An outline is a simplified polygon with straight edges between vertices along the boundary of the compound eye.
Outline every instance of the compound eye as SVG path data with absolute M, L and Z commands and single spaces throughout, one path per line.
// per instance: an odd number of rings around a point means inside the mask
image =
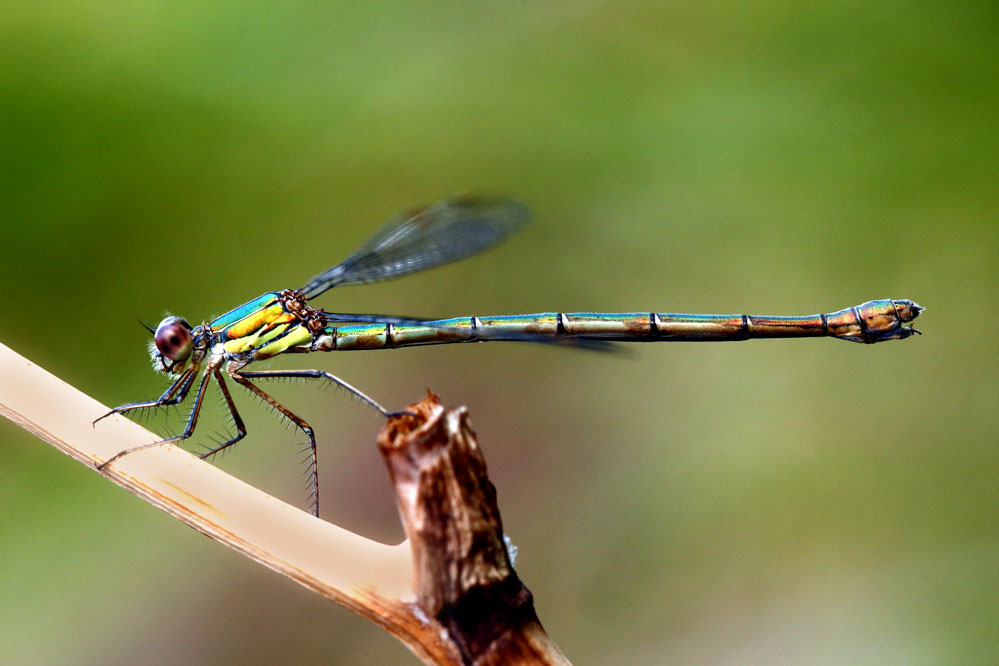
M 190 325 L 180 317 L 168 317 L 161 322 L 157 328 L 154 337 L 154 342 L 156 347 L 162 355 L 174 361 L 180 361 L 186 359 L 190 354 L 193 346 Z

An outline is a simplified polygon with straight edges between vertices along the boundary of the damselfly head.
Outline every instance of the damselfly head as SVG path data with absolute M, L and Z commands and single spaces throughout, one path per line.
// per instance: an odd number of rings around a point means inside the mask
M 150 350 L 155 369 L 172 375 L 180 368 L 184 366 L 193 349 L 193 329 L 187 321 L 180 317 L 170 316 L 162 320 L 155 331 Z

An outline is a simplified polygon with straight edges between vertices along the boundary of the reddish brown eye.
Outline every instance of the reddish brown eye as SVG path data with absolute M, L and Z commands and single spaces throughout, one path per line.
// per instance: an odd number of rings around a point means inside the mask
M 154 337 L 155 346 L 163 356 L 175 361 L 185 360 L 190 354 L 192 347 L 191 329 L 189 324 L 180 317 L 168 317 L 161 322 L 157 328 Z

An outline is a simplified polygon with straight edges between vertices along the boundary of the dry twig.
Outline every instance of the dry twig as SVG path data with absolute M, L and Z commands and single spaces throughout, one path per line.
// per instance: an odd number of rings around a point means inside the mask
M 246 484 L 174 446 L 155 447 L 124 457 L 102 472 L 109 479 L 203 533 L 384 627 L 427 664 L 494 663 L 568 663 L 545 634 L 534 613 L 530 595 L 512 571 L 503 542 L 495 495 L 464 410 L 445 411 L 433 395 L 412 408 L 420 415 L 392 420 L 382 432 L 379 442 L 392 476 L 408 540 L 397 546 L 380 544 L 316 518 Z M 126 448 L 158 437 L 127 419 L 115 416 L 92 428 L 91 422 L 109 409 L 0 344 L 0 413 L 90 468 Z

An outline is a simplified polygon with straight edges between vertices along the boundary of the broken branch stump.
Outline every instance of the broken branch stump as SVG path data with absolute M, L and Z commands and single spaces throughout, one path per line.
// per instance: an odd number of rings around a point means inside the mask
M 455 644 L 464 664 L 566 664 L 570 663 L 545 632 L 535 612 L 532 595 L 515 574 L 506 545 L 494 486 L 488 479 L 485 461 L 469 422 L 466 408 L 444 410 L 437 396 L 432 393 L 409 409 L 417 416 L 394 417 L 381 431 L 378 442 L 396 492 L 399 511 L 411 547 L 413 566 L 412 585 L 421 609 L 446 630 L 448 639 Z

